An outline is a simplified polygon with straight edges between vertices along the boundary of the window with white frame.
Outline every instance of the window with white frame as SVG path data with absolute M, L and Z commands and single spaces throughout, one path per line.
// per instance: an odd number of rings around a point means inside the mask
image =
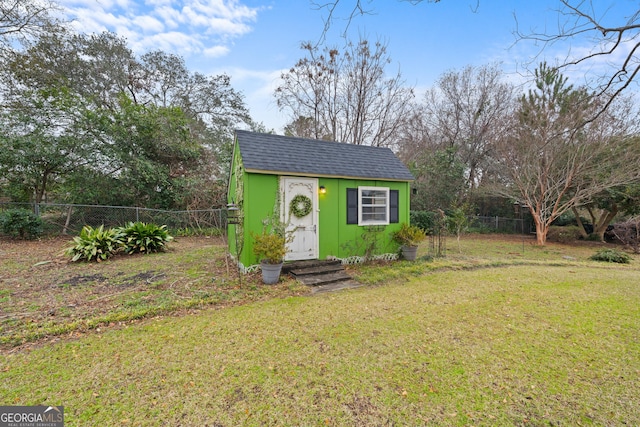
M 385 225 L 389 224 L 389 188 L 385 187 L 358 187 L 358 225 Z

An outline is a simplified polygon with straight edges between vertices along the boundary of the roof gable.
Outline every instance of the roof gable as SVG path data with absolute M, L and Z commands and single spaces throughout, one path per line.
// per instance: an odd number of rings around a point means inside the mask
M 414 179 L 413 175 L 391 150 L 387 148 L 357 145 L 342 143 L 237 130 L 236 137 L 245 169 L 251 172 L 259 172 L 275 174 L 294 174 L 308 176 L 328 176 L 387 180 L 410 181 Z

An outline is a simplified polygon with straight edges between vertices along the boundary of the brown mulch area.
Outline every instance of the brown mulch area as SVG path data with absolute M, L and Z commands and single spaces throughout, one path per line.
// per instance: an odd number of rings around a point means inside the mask
M 169 314 L 180 315 L 207 307 L 221 307 L 270 298 L 305 293 L 306 289 L 297 286 L 289 280 L 282 280 L 277 286 L 263 286 L 258 275 L 243 275 L 241 279 L 225 254 L 224 243 L 220 238 L 192 237 L 180 237 L 171 242 L 166 253 L 146 255 L 119 255 L 102 262 L 71 262 L 63 250 L 70 245 L 71 237 L 56 237 L 30 241 L 23 241 L 0 238 L 0 350 L 15 349 L 17 345 L 50 340 L 85 332 L 95 328 L 114 327 L 146 317 Z

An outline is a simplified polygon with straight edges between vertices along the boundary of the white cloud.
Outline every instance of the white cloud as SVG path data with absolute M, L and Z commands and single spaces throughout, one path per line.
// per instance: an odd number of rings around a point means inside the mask
M 162 22 L 155 18 L 148 16 L 141 16 L 134 19 L 133 23 L 142 29 L 146 33 L 159 33 L 164 31 L 165 27 Z
M 155 8 L 155 13 L 158 18 L 165 23 L 166 26 L 172 29 L 176 29 L 182 23 L 183 19 L 181 15 L 180 11 L 167 6 L 162 6 L 156 9 Z
M 177 53 L 183 56 L 203 51 L 203 46 L 201 42 L 192 36 L 179 32 L 166 32 L 142 37 L 132 43 L 132 49 L 136 52 L 140 53 L 152 50 L 162 50 L 171 53 Z
M 152 7 L 156 7 L 169 6 L 176 1 L 172 0 L 145 0 L 145 4 Z
M 206 56 L 211 58 L 220 57 L 225 55 L 228 54 L 228 53 L 230 49 L 226 46 L 218 45 L 219 46 L 214 46 L 207 48 L 204 49 L 202 53 Z
M 207 16 L 218 16 L 225 19 L 232 20 L 254 20 L 257 14 L 256 9 L 241 5 L 237 0 L 229 0 L 225 1 L 221 0 L 205 0 L 205 2 L 197 0 L 192 0 L 191 2 L 194 9 L 199 13 L 201 13 Z
M 140 53 L 141 49 L 161 49 L 180 54 L 201 54 L 211 57 L 219 57 L 228 53 L 233 39 L 251 31 L 251 24 L 256 20 L 259 9 L 243 5 L 239 0 L 147 0 L 143 3 L 130 0 L 59 0 L 61 5 L 66 8 L 68 18 L 72 19 L 74 28 L 78 31 L 86 33 L 108 31 L 114 32 L 130 41 L 134 50 Z
M 117 16 L 102 10 L 80 9 L 72 10 L 74 19 L 72 24 L 77 31 L 82 32 L 91 33 L 107 31 L 108 30 L 116 32 L 116 29 L 124 27 L 126 28 L 131 26 L 131 21 L 127 18 L 123 16 Z

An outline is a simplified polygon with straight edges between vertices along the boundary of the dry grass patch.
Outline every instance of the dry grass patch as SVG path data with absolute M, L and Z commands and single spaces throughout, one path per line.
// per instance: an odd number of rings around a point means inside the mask
M 263 287 L 257 275 L 244 276 L 240 281 L 232 265 L 226 263 L 225 248 L 219 239 L 199 237 L 177 239 L 169 245 L 169 252 L 145 255 L 121 255 L 99 263 L 71 262 L 62 253 L 69 244 L 69 239 L 60 238 L 37 241 L 0 241 L 0 255 L 3 261 L 0 267 L 0 348 L 7 348 L 44 339 L 107 326 L 120 326 L 124 323 L 151 316 L 202 308 L 210 305 L 225 306 L 263 299 L 297 294 L 308 290 L 291 281 L 284 281 L 276 287 Z

